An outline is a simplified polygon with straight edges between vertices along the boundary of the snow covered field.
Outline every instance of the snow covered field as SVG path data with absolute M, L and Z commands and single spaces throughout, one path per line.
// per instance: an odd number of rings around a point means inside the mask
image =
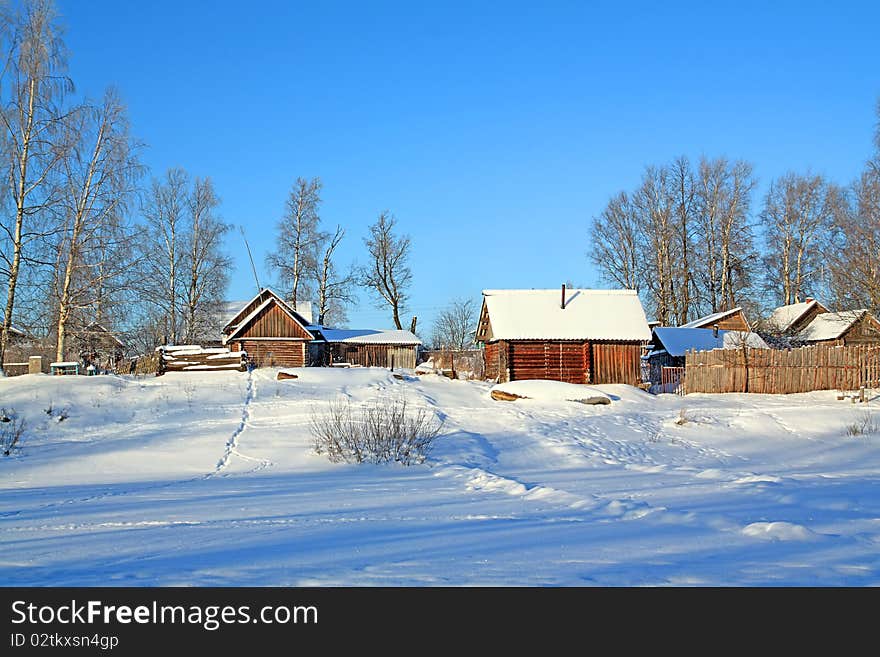
M 0 380 L 0 407 L 14 408 L 29 424 L 20 452 L 0 460 L 0 585 L 880 585 L 880 434 L 846 436 L 846 428 L 869 410 L 880 423 L 880 398 L 862 406 L 836 400 L 833 391 L 787 396 L 734 395 L 652 396 L 627 386 L 597 386 L 613 403 L 597 406 L 561 401 L 492 401 L 487 384 L 450 380 L 434 375 L 400 381 L 381 369 L 301 369 L 297 380 L 275 381 L 276 370 L 172 374 L 157 378 L 25 376 Z M 311 450 L 309 414 L 339 394 L 357 403 L 403 395 L 412 403 L 426 405 L 446 421 L 427 464 L 411 467 L 332 464 Z

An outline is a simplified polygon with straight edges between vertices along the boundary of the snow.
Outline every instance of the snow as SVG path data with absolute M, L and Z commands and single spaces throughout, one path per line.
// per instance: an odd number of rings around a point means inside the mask
M 651 335 L 641 303 L 634 290 L 567 289 L 565 309 L 561 308 L 561 289 L 548 290 L 484 290 L 483 294 L 491 326 L 491 340 L 537 339 L 566 340 L 605 339 L 623 341 L 649 341 Z
M 327 342 L 340 342 L 352 344 L 384 344 L 417 345 L 423 344 L 415 334 L 407 330 L 369 329 L 343 329 L 321 328 L 320 332 Z
M 712 324 L 716 323 L 725 318 L 742 310 L 742 307 L 737 307 L 730 310 L 719 312 L 702 317 L 682 325 L 680 328 L 700 328 L 707 327 L 711 328 Z
M 850 328 L 854 323 L 862 318 L 868 311 L 864 309 L 850 311 L 822 313 L 818 315 L 798 334 L 798 338 L 807 341 L 833 340 L 838 338 Z
M 550 380 L 521 380 L 494 385 L 492 390 L 500 391 L 526 398 L 542 401 L 560 402 L 565 401 L 579 401 L 598 397 L 610 400 L 610 397 L 596 387 Z
M 489 398 L 490 384 L 433 376 L 396 378 L 386 369 L 293 368 L 299 379 L 276 381 L 277 368 L 251 371 L 188 372 L 161 376 L 52 377 L 32 374 L 0 380 L 0 405 L 28 423 L 20 450 L 0 461 L 0 579 L 6 586 L 185 585 L 207 586 L 488 585 L 638 586 L 667 585 L 740 586 L 773 585 L 880 586 L 880 434 L 846 437 L 846 427 L 865 413 L 880 415 L 880 390 L 864 405 L 837 401 L 834 391 L 789 395 L 651 395 L 627 385 L 591 385 L 614 401 L 598 406 L 532 399 L 503 404 Z M 346 399 L 356 406 L 399 397 L 444 419 L 444 428 L 425 464 L 411 467 L 334 464 L 313 452 L 309 418 L 335 399 Z
M 50 363 L 50 366 L 61 367 L 65 367 L 76 366 L 80 365 L 78 361 L 58 361 Z
M 796 321 L 804 315 L 809 310 L 815 306 L 818 302 L 814 300 L 788 305 L 776 308 L 771 314 L 769 321 L 770 326 L 783 333 L 788 331 Z
M 741 348 L 745 345 L 752 348 L 760 348 L 765 349 L 769 347 L 758 334 L 749 332 L 719 330 L 717 337 L 713 329 L 670 327 L 658 327 L 653 330 L 654 334 L 662 345 L 662 349 L 657 349 L 650 353 L 660 353 L 663 349 L 674 357 L 684 356 L 688 350 L 705 351 L 716 349 L 736 349 Z

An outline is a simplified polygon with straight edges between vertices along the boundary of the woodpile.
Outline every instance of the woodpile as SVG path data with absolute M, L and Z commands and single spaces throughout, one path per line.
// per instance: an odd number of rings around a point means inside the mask
M 156 348 L 160 358 L 158 375 L 168 372 L 217 371 L 245 371 L 247 363 L 246 358 L 246 352 L 232 351 L 220 348 L 214 349 L 203 349 L 197 345 L 187 345 L 183 346 L 165 346 Z

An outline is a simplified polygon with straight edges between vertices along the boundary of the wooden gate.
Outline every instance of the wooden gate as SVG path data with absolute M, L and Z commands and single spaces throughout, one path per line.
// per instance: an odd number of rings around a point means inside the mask
M 592 368 L 591 382 L 599 384 L 604 383 L 620 383 L 632 385 L 638 385 L 641 379 L 640 360 L 642 349 L 641 344 L 599 343 L 593 343 L 591 364 Z

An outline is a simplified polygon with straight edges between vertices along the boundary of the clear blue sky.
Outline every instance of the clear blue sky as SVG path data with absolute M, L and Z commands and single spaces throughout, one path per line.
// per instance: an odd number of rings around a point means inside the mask
M 327 226 L 343 223 L 348 233 L 340 259 L 365 261 L 362 238 L 380 210 L 390 209 L 414 242 L 412 306 L 424 331 L 438 309 L 458 295 L 479 301 L 480 289 L 502 287 L 555 287 L 566 280 L 590 287 L 602 282 L 586 257 L 588 224 L 615 191 L 635 187 L 645 164 L 666 162 L 679 155 L 743 158 L 753 162 L 763 190 L 769 180 L 790 169 L 824 173 L 842 184 L 853 179 L 870 152 L 880 81 L 880 2 L 432 2 L 231 2 L 60 0 L 70 57 L 70 71 L 79 92 L 97 98 L 108 83 L 117 84 L 129 106 L 134 133 L 149 145 L 142 158 L 156 176 L 172 165 L 214 178 L 226 221 L 246 227 L 263 285 L 273 279 L 262 263 L 294 178 L 320 176 L 324 184 L 323 218 Z M 255 286 L 238 232 L 228 242 L 237 265 L 229 298 L 251 297 Z M 390 326 L 390 312 L 376 310 L 366 297 L 350 314 L 352 326 Z

